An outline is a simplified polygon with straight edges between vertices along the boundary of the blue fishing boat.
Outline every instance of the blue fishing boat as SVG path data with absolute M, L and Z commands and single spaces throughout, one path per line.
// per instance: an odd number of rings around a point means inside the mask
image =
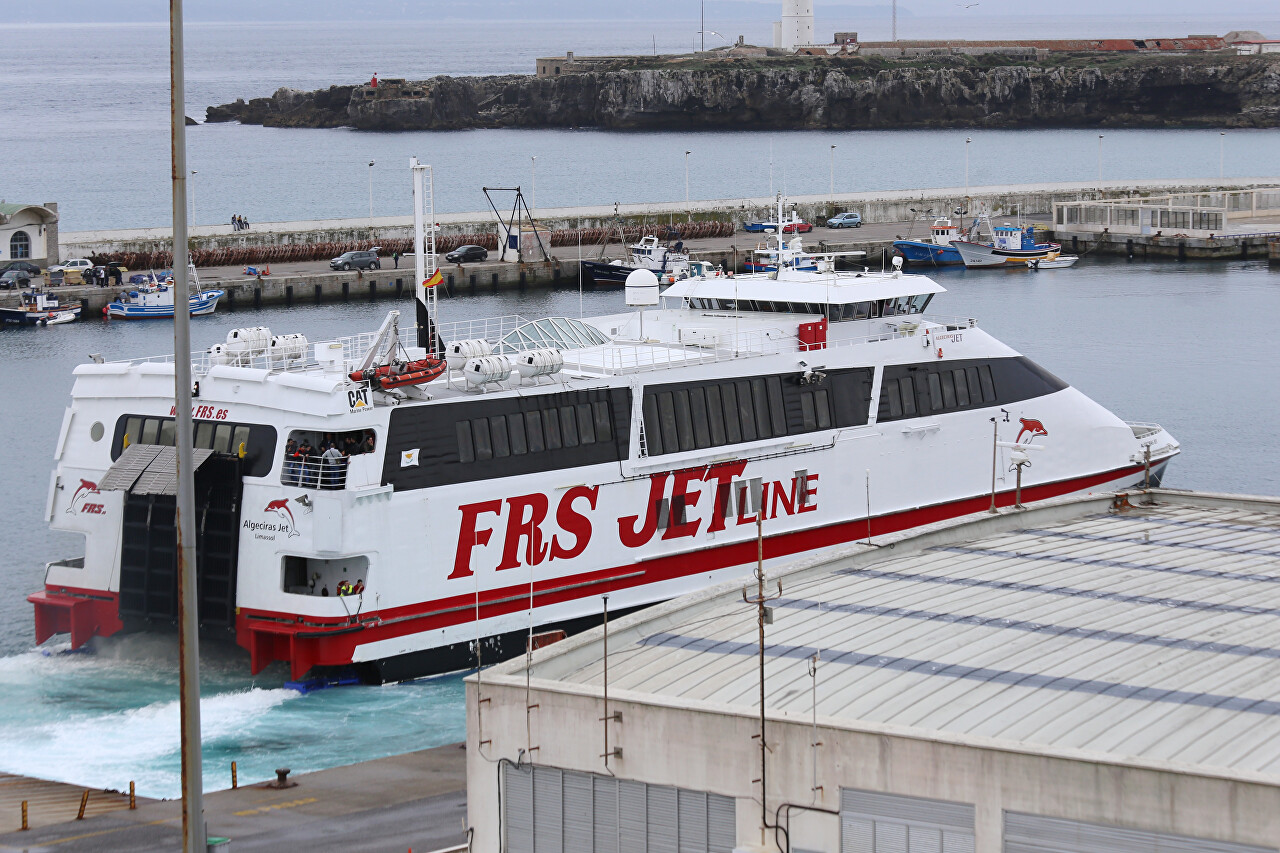
M 954 266 L 964 265 L 963 257 L 951 243 L 960 238 L 959 228 L 948 218 L 942 217 L 935 220 L 930 229 L 929 240 L 898 240 L 893 243 L 895 253 L 901 256 L 907 265 Z
M 104 308 L 103 313 L 110 318 L 123 319 L 170 318 L 174 316 L 174 282 L 171 275 L 162 282 L 154 278 L 127 291 L 122 291 L 117 298 Z M 219 289 L 203 291 L 199 289 L 199 283 L 192 268 L 191 273 L 192 290 L 189 300 L 191 316 L 207 315 L 213 313 L 224 291 Z

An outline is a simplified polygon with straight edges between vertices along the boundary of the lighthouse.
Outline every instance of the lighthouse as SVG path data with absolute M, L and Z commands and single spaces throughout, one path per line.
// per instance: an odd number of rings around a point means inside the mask
M 774 22 L 774 47 L 794 51 L 798 46 L 813 44 L 814 28 L 813 0 L 783 0 L 782 7 L 781 22 Z

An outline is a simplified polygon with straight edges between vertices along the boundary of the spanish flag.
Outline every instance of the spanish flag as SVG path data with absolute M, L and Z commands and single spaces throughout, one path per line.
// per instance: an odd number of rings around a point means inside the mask
M 435 287 L 443 282 L 443 276 L 441 271 L 437 270 L 431 277 L 423 282 L 423 287 L 429 289 Z

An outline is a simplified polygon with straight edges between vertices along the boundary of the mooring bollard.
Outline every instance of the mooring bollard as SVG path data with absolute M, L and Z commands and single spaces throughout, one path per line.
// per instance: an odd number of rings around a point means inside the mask
M 233 790 L 238 788 L 237 765 L 236 761 L 231 761 L 231 778 L 232 784 L 231 786 Z
M 136 800 L 135 783 L 132 779 L 129 784 L 129 810 L 136 810 Z
M 29 830 L 28 817 L 28 801 L 25 800 L 21 802 L 21 830 L 25 831 Z
M 87 789 L 83 792 L 76 820 L 83 820 L 85 816 L 85 813 L 89 796 L 89 790 Z

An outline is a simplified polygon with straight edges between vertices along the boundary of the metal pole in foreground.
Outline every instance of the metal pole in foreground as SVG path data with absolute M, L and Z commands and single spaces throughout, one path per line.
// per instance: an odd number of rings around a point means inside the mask
M 207 848 L 202 802 L 202 782 L 195 519 L 189 283 L 188 269 L 187 176 L 185 137 L 185 90 L 182 0 L 170 0 L 171 74 L 171 164 L 173 225 L 174 329 L 177 483 L 177 557 L 179 610 L 181 758 L 183 813 L 183 853 L 203 853 Z

